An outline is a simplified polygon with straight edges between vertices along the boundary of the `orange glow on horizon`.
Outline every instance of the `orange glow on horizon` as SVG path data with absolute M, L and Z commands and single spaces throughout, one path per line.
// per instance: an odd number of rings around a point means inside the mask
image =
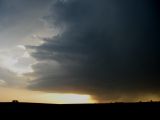
M 96 100 L 95 100 L 89 95 L 73 94 L 66 94 L 52 93 L 46 93 L 48 94 L 41 95 L 39 98 L 42 100 L 44 100 L 49 103 L 64 104 L 71 104 L 78 103 L 76 104 L 87 103 L 96 103 Z
M 76 104 L 87 103 L 96 103 L 97 101 L 93 99 L 91 95 L 75 94 L 70 93 L 66 94 L 58 93 L 48 93 L 36 91 L 33 91 L 25 89 L 12 88 L 8 88 L 0 87 L 0 94 L 1 94 L 0 98 L 0 102 L 11 102 L 13 100 L 18 100 L 20 102 L 27 102 L 38 103 L 42 103 L 59 104 L 71 104 L 78 103 Z

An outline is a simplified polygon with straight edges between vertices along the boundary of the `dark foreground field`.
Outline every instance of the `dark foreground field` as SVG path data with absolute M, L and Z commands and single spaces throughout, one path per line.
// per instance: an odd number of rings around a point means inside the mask
M 74 104 L 64 105 L 48 104 L 44 104 L 26 103 L 16 103 L 12 102 L 14 103 L 0 103 L 0 113 L 55 113 L 94 113 L 101 114 L 120 113 L 135 113 L 140 114 L 138 113 L 158 114 L 156 115 L 160 114 L 160 102 L 155 102 L 137 103 L 120 103 L 102 104 Z

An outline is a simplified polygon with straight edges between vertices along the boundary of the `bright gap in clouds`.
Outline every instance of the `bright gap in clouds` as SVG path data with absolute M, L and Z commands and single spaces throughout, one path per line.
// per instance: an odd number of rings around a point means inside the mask
M 68 94 L 52 93 L 48 93 L 36 91 L 32 91 L 24 89 L 7 88 L 0 87 L 0 94 L 1 94 L 0 98 L 0 102 L 11 102 L 11 101 L 16 99 L 17 100 L 20 102 L 26 102 L 43 103 L 60 104 L 70 104 L 79 103 L 77 104 L 84 103 L 96 103 L 96 99 L 95 101 L 90 95 L 76 94 Z M 8 93 L 10 94 L 7 94 Z
M 40 96 L 40 99 L 45 101 L 49 103 L 64 104 L 75 104 L 73 103 L 77 104 L 78 102 L 78 104 L 85 103 L 96 103 L 97 101 L 95 100 L 89 95 L 73 94 L 68 94 L 52 93 L 47 93 L 45 94 Z
M 23 45 L 17 45 L 17 47 L 10 49 L 1 51 L 0 61 L 1 61 L 0 65 L 5 68 L 17 74 L 18 75 L 23 75 L 24 73 L 28 73 L 33 72 L 33 70 L 31 66 L 32 66 L 32 63 L 33 65 L 35 61 L 30 55 L 26 49 L 27 48 Z

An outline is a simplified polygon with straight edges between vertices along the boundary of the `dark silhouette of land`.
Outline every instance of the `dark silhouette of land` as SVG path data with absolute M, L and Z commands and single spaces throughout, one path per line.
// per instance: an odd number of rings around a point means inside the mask
M 9 103 L 0 103 L 0 113 L 55 113 L 91 113 L 104 114 L 108 114 L 113 113 L 111 114 L 122 113 L 133 113 L 137 114 L 142 113 L 156 114 L 160 114 L 160 102 L 146 102 L 128 103 L 117 103 L 99 104 L 65 104 L 61 105 L 55 104 L 49 104 L 31 103 L 21 103 L 15 100 Z

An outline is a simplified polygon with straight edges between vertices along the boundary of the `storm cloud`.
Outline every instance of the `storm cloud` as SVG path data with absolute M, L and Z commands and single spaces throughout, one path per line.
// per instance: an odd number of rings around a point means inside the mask
M 31 55 L 39 62 L 33 66 L 34 72 L 30 76 L 35 79 L 30 84 L 29 88 L 35 90 L 41 90 L 49 92 L 78 93 L 90 94 L 102 100 L 109 99 L 113 99 L 126 97 L 141 96 L 149 94 L 153 94 L 158 95 L 160 92 L 160 50 L 159 46 L 160 34 L 159 14 L 160 10 L 158 8 L 159 2 L 155 0 L 84 0 L 55 0 L 50 9 L 49 15 L 44 17 L 50 26 L 61 31 L 60 33 L 51 38 L 44 38 L 44 43 L 39 46 L 30 46 L 29 48 L 34 50 Z

